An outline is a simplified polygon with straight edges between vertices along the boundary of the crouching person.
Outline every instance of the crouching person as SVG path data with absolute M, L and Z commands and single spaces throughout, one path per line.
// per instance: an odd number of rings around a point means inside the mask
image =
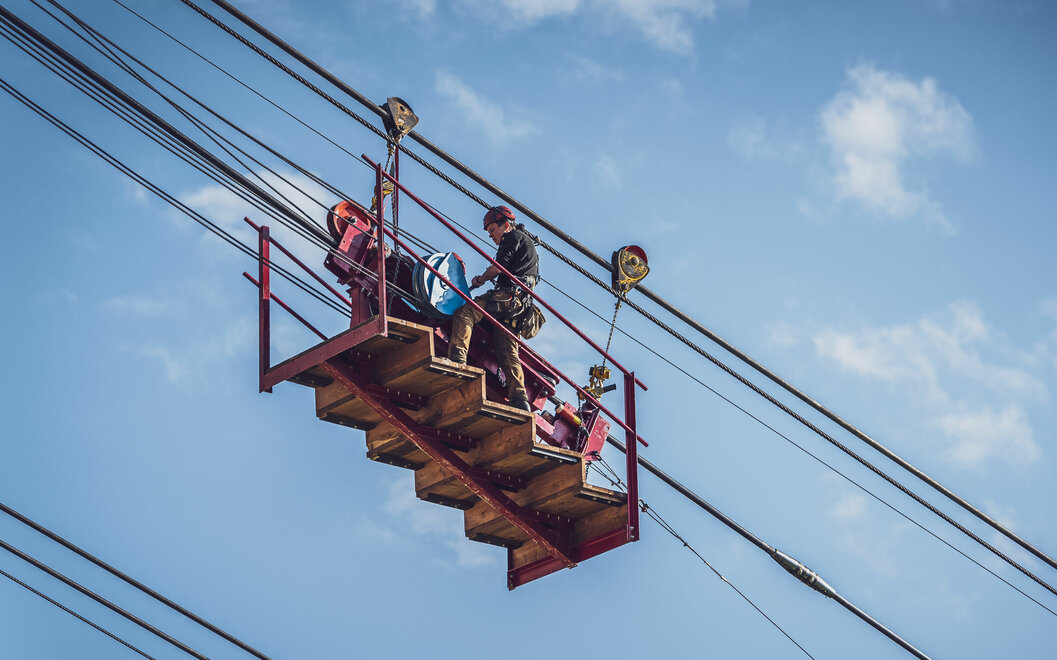
M 528 233 L 514 224 L 515 214 L 507 206 L 497 206 L 488 210 L 483 219 L 484 228 L 498 248 L 495 261 L 530 288 L 534 288 L 539 275 L 538 260 L 534 243 Z M 525 300 L 530 297 L 519 284 L 503 274 L 495 265 L 490 265 L 482 274 L 474 277 L 471 282 L 473 288 L 495 279 L 495 287 L 490 291 L 475 298 L 475 302 L 495 318 L 511 328 L 531 302 Z M 520 360 L 517 341 L 497 326 L 493 331 L 497 362 L 507 376 L 509 405 L 528 411 L 531 410 L 526 392 L 524 374 Z M 466 303 L 453 314 L 453 326 L 448 358 L 456 362 L 465 363 L 473 326 L 485 317 L 472 306 Z

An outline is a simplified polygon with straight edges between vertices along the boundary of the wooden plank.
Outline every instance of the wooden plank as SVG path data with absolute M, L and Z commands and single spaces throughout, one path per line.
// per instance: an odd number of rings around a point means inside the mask
M 374 337 L 356 346 L 356 350 L 373 355 L 380 356 L 399 351 L 410 342 L 416 343 L 423 338 L 432 335 L 432 328 L 400 319 L 391 316 L 386 319 L 390 337 Z
M 378 424 L 383 419 L 372 408 L 362 401 L 355 398 L 347 402 L 332 408 L 323 414 L 324 416 L 334 414 L 349 418 L 361 420 L 366 424 Z
M 460 481 L 476 495 L 507 516 L 532 539 L 546 549 L 557 562 L 568 567 L 575 566 L 575 560 L 569 555 L 567 539 L 559 537 L 538 520 L 517 516 L 517 504 L 507 495 L 490 483 L 472 476 L 465 469 L 467 465 L 465 461 L 441 443 L 427 441 L 419 436 L 417 443 L 431 458 L 459 477 Z M 327 360 L 323 367 L 327 374 L 367 401 L 406 436 L 414 437 L 419 424 L 405 412 L 385 399 L 371 393 L 368 379 L 337 360 Z M 479 379 L 471 383 L 484 383 Z
M 315 390 L 315 399 L 317 416 L 321 416 L 336 407 L 355 399 L 356 397 L 340 384 L 332 382 L 331 384 Z
M 516 568 L 530 564 L 540 560 L 546 559 L 549 555 L 535 543 L 526 543 L 521 546 L 511 551 L 510 554 L 509 568 Z
M 554 458 L 560 458 L 569 463 L 578 464 L 583 460 L 578 452 L 541 445 L 535 441 L 533 429 L 528 426 L 506 426 L 499 431 L 481 440 L 477 449 L 472 452 L 469 459 L 474 465 L 498 470 L 530 479 L 562 463 L 545 457 L 531 454 L 538 447 Z
M 572 544 L 580 543 L 616 529 L 623 529 L 627 522 L 627 505 L 619 507 L 606 507 L 594 514 L 578 521 L 574 527 L 572 537 Z
M 627 522 L 627 510 L 625 505 L 621 507 L 609 507 L 595 514 L 577 522 L 573 529 L 572 540 L 573 545 L 590 540 L 611 532 L 624 530 Z M 517 548 L 513 549 L 510 553 L 509 568 L 516 569 L 547 558 L 548 554 L 533 542 L 527 542 Z
M 557 465 L 554 469 L 543 475 L 532 480 L 527 488 L 510 495 L 520 507 L 564 515 L 563 511 L 569 508 L 566 503 L 574 499 L 583 486 L 583 469 L 581 465 Z M 475 507 L 464 514 L 465 533 L 469 537 L 479 534 L 499 535 L 508 523 L 494 510 Z
M 467 538 L 478 541 L 478 537 L 498 538 L 505 539 L 511 543 L 526 543 L 530 545 L 534 545 L 526 533 L 499 514 L 485 502 L 481 501 L 464 512 L 464 521 Z
M 427 500 L 432 496 L 465 503 L 470 506 L 479 499 L 464 485 L 455 479 L 437 463 L 431 462 L 416 472 L 415 479 L 416 497 Z
M 482 369 L 450 362 L 447 359 L 420 355 L 418 360 L 389 367 L 377 376 L 377 380 L 392 388 L 431 397 L 459 386 L 466 382 L 481 378 L 485 374 Z
M 429 456 L 387 422 L 383 421 L 366 433 L 367 456 L 373 460 L 382 455 L 388 455 L 397 457 L 413 463 L 424 464 L 430 462 Z

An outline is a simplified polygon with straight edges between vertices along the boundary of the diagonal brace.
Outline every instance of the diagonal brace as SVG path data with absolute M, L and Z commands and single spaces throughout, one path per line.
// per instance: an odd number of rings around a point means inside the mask
M 536 519 L 524 516 L 524 510 L 489 481 L 476 478 L 470 474 L 472 468 L 450 449 L 419 432 L 419 424 L 397 406 L 387 399 L 373 394 L 366 378 L 337 360 L 329 359 L 320 365 L 328 374 L 352 392 L 413 442 L 433 460 L 454 476 L 470 490 L 525 533 L 547 553 L 566 567 L 574 567 L 577 562 L 572 558 L 568 543 L 562 543 L 559 535 L 553 532 Z

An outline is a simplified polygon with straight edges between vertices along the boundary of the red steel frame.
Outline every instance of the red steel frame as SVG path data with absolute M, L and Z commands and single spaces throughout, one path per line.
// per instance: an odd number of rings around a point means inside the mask
M 590 394 L 543 358 L 448 280 L 384 225 L 383 179 L 393 182 L 393 207 L 396 214 L 399 192 L 405 194 L 512 280 L 522 283 L 471 240 L 400 183 L 397 176 L 390 176 L 379 164 L 363 156 L 375 168 L 377 271 L 374 275 L 377 281 L 378 314 L 329 339 L 271 292 L 270 281 L 270 245 L 274 246 L 348 305 L 352 303 L 270 236 L 269 228 L 245 220 L 259 232 L 258 279 L 242 274 L 259 288 L 259 390 L 270 393 L 273 386 L 317 366 L 374 409 L 473 492 L 523 531 L 549 554 L 546 558 L 508 571 L 508 585 L 510 589 L 619 546 L 639 539 L 637 444 L 649 445 L 636 432 L 635 387 L 647 388 L 635 376 L 526 285 L 521 287 L 595 350 L 607 358 L 624 376 L 624 419 L 620 419 Z M 338 355 L 372 337 L 388 335 L 388 319 L 384 247 L 386 236 L 479 311 L 491 322 L 514 339 L 522 350 L 527 350 L 626 431 L 626 476 L 628 515 L 625 528 L 611 531 L 573 546 L 569 544 L 570 521 L 562 517 L 520 507 L 482 474 L 467 464 L 434 434 L 419 424 L 369 381 L 368 376 L 357 372 L 338 359 Z M 270 355 L 270 304 L 273 300 L 325 341 L 273 367 Z

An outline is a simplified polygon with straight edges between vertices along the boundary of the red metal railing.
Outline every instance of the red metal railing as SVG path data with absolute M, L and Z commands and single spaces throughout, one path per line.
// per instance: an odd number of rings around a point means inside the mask
M 381 165 L 364 156 L 375 169 L 376 220 L 377 272 L 372 273 L 377 283 L 378 312 L 374 320 L 350 330 L 354 334 L 343 337 L 342 346 L 372 335 L 388 333 L 384 240 L 386 235 L 401 249 L 442 281 L 493 324 L 515 341 L 517 345 L 555 373 L 584 399 L 590 402 L 626 432 L 626 476 L 628 503 L 627 542 L 639 539 L 637 464 L 637 443 L 649 444 L 636 433 L 635 388 L 647 389 L 646 385 L 547 302 L 496 261 L 473 241 L 383 169 Z M 473 298 L 462 291 L 418 254 L 394 232 L 385 227 L 383 185 L 386 179 L 393 183 L 393 204 L 395 213 L 399 193 L 402 192 L 504 274 L 517 283 L 534 299 L 624 375 L 624 419 L 620 418 L 591 394 L 534 350 L 514 333 L 484 310 Z M 283 369 L 270 367 L 270 300 L 274 301 L 317 335 L 326 340 L 322 333 L 271 292 L 269 246 L 273 245 L 337 297 L 351 307 L 352 302 L 326 282 L 271 236 L 267 226 L 259 226 L 246 217 L 246 222 L 259 232 L 259 277 L 256 281 L 247 273 L 242 274 L 260 289 L 259 305 L 260 317 L 260 391 L 271 391 L 271 385 L 297 372 L 301 355 L 282 364 L 292 368 Z M 320 353 L 318 349 L 309 353 Z
M 479 312 L 493 324 L 514 340 L 520 348 L 526 350 L 576 390 L 580 396 L 589 401 L 626 432 L 626 471 L 628 491 L 628 541 L 638 540 L 639 526 L 637 484 L 637 443 L 649 444 L 637 434 L 635 415 L 635 386 L 648 389 L 631 371 L 624 367 L 531 289 L 491 257 L 426 203 L 412 193 L 395 178 L 385 172 L 380 164 L 363 155 L 364 159 L 376 169 L 376 195 L 381 199 L 383 176 L 394 185 L 394 195 L 401 191 L 508 277 L 519 284 L 523 290 L 529 294 L 582 339 L 599 353 L 607 358 L 624 376 L 624 392 L 625 418 L 621 419 L 601 404 L 599 400 L 537 353 L 515 334 L 489 314 L 468 295 L 462 291 L 400 239 L 391 231 L 382 229 L 394 242 Z

